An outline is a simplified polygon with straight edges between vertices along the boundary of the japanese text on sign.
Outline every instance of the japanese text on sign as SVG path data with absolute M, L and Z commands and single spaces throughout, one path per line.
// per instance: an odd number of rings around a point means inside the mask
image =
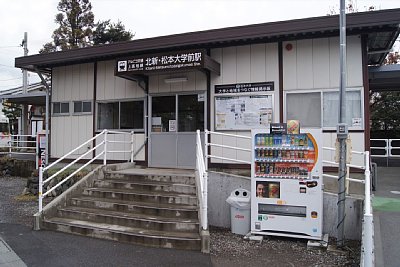
M 274 91 L 274 82 L 263 82 L 261 83 L 249 83 L 233 84 L 219 85 L 215 85 L 215 94 L 237 93 L 244 93 L 259 92 Z
M 176 69 L 201 66 L 203 61 L 203 52 L 191 52 L 189 53 L 181 53 L 162 55 L 156 55 L 138 58 L 135 58 L 122 61 L 118 61 L 118 72 L 123 72 L 128 71 L 132 72 L 139 71 L 137 72 L 144 71 L 160 70 L 169 69 Z

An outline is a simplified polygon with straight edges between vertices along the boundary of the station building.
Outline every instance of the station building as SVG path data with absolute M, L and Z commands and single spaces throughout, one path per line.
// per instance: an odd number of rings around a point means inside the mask
M 285 122 L 290 119 L 300 120 L 301 127 L 322 128 L 324 145 L 334 147 L 338 118 L 339 82 L 339 16 L 325 16 L 170 35 L 83 48 L 47 54 L 40 54 L 16 58 L 15 67 L 30 71 L 51 74 L 49 141 L 49 158 L 59 158 L 104 129 L 127 131 L 135 131 L 135 148 L 140 151 L 134 160 L 143 166 L 193 169 L 195 165 L 195 130 L 207 130 L 250 136 L 250 129 L 265 128 L 270 122 Z M 347 111 L 346 118 L 352 143 L 353 150 L 362 151 L 369 150 L 369 65 L 381 65 L 399 35 L 400 9 L 347 14 L 347 74 Z M 210 152 L 214 155 L 250 161 L 250 153 L 215 147 Z M 216 137 L 212 140 L 216 143 L 251 146 L 233 137 Z M 238 164 L 219 159 L 212 159 L 209 166 L 223 167 Z M 113 155 L 115 160 L 129 159 L 129 155 Z

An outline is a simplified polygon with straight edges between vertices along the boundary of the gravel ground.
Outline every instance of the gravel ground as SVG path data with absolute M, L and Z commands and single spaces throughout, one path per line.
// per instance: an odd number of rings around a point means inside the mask
M 214 266 L 228 267 L 241 266 L 275 266 L 279 267 L 292 266 L 359 266 L 360 248 L 358 242 L 348 242 L 346 247 L 341 253 L 328 251 L 319 249 L 307 249 L 307 244 L 306 240 L 277 237 L 264 237 L 263 242 L 250 241 L 244 240 L 242 236 L 232 234 L 229 229 L 210 228 L 211 246 L 211 258 Z M 0 223 L 13 223 L 25 225 L 29 227 L 33 227 L 33 214 L 38 211 L 38 206 L 36 198 L 21 195 L 26 184 L 26 178 L 16 177 L 6 177 L 0 176 Z M 329 242 L 335 243 L 333 239 Z

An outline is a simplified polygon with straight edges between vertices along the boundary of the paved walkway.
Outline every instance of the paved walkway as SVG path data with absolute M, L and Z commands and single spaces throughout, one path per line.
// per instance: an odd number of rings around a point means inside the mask
M 111 241 L 61 233 L 62 232 L 44 231 L 34 231 L 25 225 L 0 223 L 0 234 L 7 243 L 0 247 L 0 251 L 7 250 L 5 255 L 10 258 L 8 260 L 0 261 L 0 267 L 28 266 L 30 267 L 41 266 L 63 267 L 80 266 L 114 266 L 125 267 L 138 266 L 186 266 L 203 267 L 212 266 L 211 260 L 211 256 L 200 252 L 169 249 L 151 248 Z M 10 247 L 16 252 L 13 253 Z
M 0 267 L 26 267 L 26 265 L 18 256 L 8 245 L 0 236 Z
M 396 267 L 400 266 L 400 247 L 399 243 L 400 237 L 400 232 L 399 228 L 400 222 L 400 167 L 378 167 L 378 176 L 377 189 L 374 194 L 373 201 L 374 226 L 375 230 L 375 266 L 380 267 Z

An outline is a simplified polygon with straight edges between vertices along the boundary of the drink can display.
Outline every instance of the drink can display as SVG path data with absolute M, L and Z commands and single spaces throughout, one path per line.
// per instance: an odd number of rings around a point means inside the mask
M 278 183 L 270 183 L 268 186 L 268 197 L 271 198 L 279 198 L 280 196 L 280 187 Z

